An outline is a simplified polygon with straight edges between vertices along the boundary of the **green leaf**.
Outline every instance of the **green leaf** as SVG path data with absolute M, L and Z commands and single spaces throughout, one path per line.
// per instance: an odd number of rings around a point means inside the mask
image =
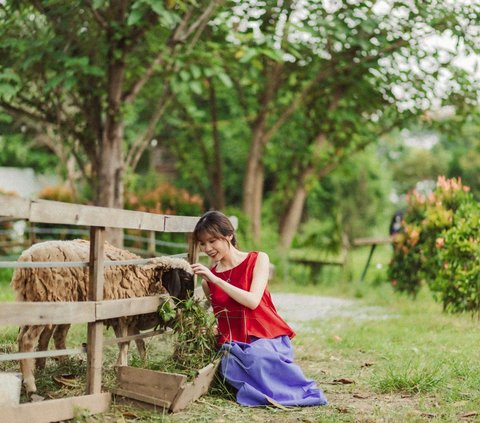
M 132 26 L 133 26 L 139 23 L 141 20 L 143 16 L 143 14 L 141 10 L 138 9 L 134 9 L 129 15 L 127 21 L 127 25 Z
M 193 77 L 197 79 L 201 77 L 201 71 L 199 67 L 195 65 L 192 65 L 190 68 L 190 69 L 192 73 Z
M 200 82 L 198 81 L 191 81 L 189 84 L 189 85 L 191 89 L 195 94 L 200 95 L 202 94 L 202 86 Z
M 224 72 L 220 72 L 217 76 L 222 81 L 225 86 L 231 88 L 233 85 L 232 81 L 229 76 L 225 73 Z
M 158 313 L 161 319 L 165 322 L 167 322 L 173 319 L 176 315 L 176 311 L 169 301 L 165 301 L 158 309 Z
M 245 53 L 240 59 L 239 62 L 242 63 L 246 63 L 248 62 L 258 54 L 257 50 L 253 49 L 248 49 Z
M 186 70 L 182 70 L 179 72 L 180 78 L 184 81 L 188 81 L 192 78 L 190 78 L 190 75 Z

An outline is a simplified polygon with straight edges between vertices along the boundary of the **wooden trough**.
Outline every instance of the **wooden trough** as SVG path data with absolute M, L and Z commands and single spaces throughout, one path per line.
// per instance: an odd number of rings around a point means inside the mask
M 176 412 L 185 408 L 191 403 L 207 392 L 213 380 L 220 361 L 219 358 L 198 371 L 197 375 L 193 381 L 187 383 L 187 376 L 182 374 L 170 373 L 126 366 L 118 369 L 117 380 L 118 388 L 112 392 L 118 396 L 124 397 L 170 410 L 172 412 Z

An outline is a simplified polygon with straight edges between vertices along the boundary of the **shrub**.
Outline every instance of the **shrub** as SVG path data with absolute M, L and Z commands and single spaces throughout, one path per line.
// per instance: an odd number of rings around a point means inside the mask
M 69 187 L 62 185 L 58 185 L 56 186 L 47 186 L 42 189 L 38 194 L 38 198 L 47 200 L 64 202 L 71 203 L 76 203 L 74 192 Z
M 415 191 L 411 192 L 407 198 L 407 209 L 403 219 L 402 231 L 394 237 L 394 253 L 389 268 L 389 277 L 395 289 L 416 296 L 423 282 L 431 283 L 436 277 L 446 258 L 440 257 L 438 253 L 444 231 L 448 231 L 455 223 L 455 216 L 460 207 L 465 204 L 471 204 L 475 202 L 469 188 L 462 185 L 461 181 L 454 178 L 448 180 L 444 177 L 438 177 L 436 189 L 427 196 L 422 195 Z
M 480 313 L 480 247 L 479 243 L 480 227 L 480 208 L 477 202 L 471 202 L 461 205 L 454 217 L 454 224 L 436 239 L 438 261 L 439 265 L 437 273 L 430 286 L 436 298 L 442 302 L 444 309 L 448 312 L 465 312 Z
M 143 211 L 153 213 L 175 215 L 185 215 L 196 216 L 203 213 L 204 207 L 202 199 L 197 195 L 191 195 L 186 190 L 177 188 L 167 182 L 163 182 L 155 188 L 138 191 L 127 191 L 125 194 L 125 203 L 124 208 L 132 210 Z

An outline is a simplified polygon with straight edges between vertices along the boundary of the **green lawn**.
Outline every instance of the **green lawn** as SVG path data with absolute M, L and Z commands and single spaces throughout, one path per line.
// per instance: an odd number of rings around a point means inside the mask
M 394 293 L 385 279 L 385 267 L 389 259 L 389 249 L 385 248 L 375 253 L 365 282 L 359 282 L 359 276 L 366 260 L 367 249 L 350 259 L 356 264 L 354 271 L 331 273 L 332 278 L 313 285 L 275 282 L 271 286 L 272 291 L 331 296 L 354 299 L 359 307 L 375 308 L 375 313 L 358 316 L 326 318 L 303 325 L 294 341 L 296 359 L 308 377 L 312 377 L 325 392 L 330 402 L 329 406 L 297 409 L 287 411 L 274 408 L 244 408 L 225 398 L 225 391 L 216 389 L 182 412 L 172 415 L 162 412 L 153 412 L 117 404 L 105 415 L 79 418 L 79 421 L 107 422 L 154 421 L 179 422 L 384 422 L 441 422 L 480 421 L 480 321 L 467 315 L 455 316 L 443 314 L 440 305 L 434 302 L 429 291 L 425 287 L 415 301 Z M 113 348 L 108 355 L 104 382 L 109 385 L 114 377 L 112 363 L 116 352 Z M 49 381 L 56 372 L 66 372 L 52 362 L 46 369 L 51 373 L 44 373 L 44 378 Z M 69 372 L 85 368 L 80 358 L 74 358 L 69 363 Z M 14 330 L 2 334 L 1 344 L 6 345 L 13 342 Z M 72 333 L 72 343 L 81 342 L 84 331 L 78 329 Z M 58 386 L 44 383 L 44 395 Z M 73 395 L 73 388 L 63 390 L 62 395 Z

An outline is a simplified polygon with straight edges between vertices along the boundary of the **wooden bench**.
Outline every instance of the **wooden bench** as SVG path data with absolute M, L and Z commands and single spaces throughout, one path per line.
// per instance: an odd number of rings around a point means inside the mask
M 289 250 L 288 259 L 291 262 L 306 265 L 310 267 L 312 271 L 318 274 L 323 266 L 335 266 L 344 267 L 348 252 L 346 248 L 342 249 L 339 253 L 310 248 L 298 248 Z
M 359 238 L 354 240 L 353 243 L 354 246 L 371 246 L 371 248 L 368 256 L 367 261 L 361 275 L 360 281 L 363 282 L 365 277 L 373 255 L 377 245 L 381 245 L 388 244 L 392 243 L 392 237 L 385 238 L 381 238 L 377 237 L 378 238 Z

